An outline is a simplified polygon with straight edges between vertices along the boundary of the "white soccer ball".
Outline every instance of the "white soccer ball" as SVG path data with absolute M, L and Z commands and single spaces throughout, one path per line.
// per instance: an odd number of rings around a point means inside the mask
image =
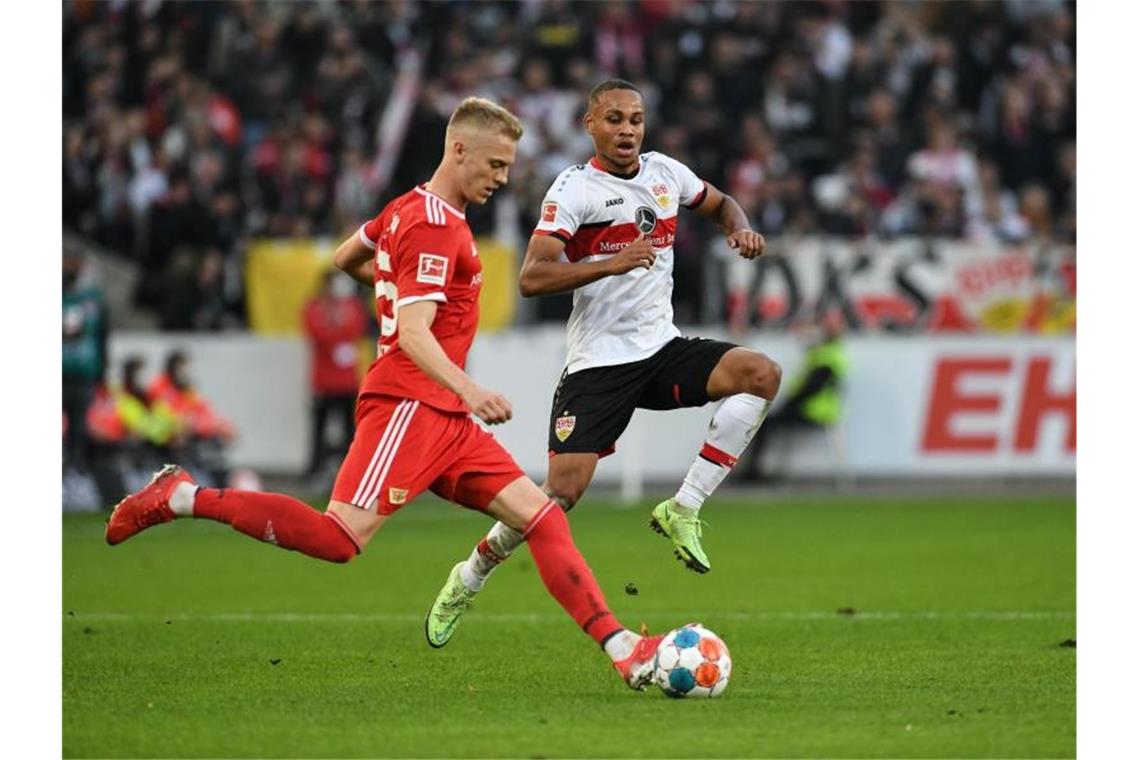
M 723 693 L 731 676 L 732 662 L 728 648 L 719 636 L 699 623 L 693 623 L 672 631 L 663 638 L 657 649 L 653 680 L 670 697 L 716 697 Z

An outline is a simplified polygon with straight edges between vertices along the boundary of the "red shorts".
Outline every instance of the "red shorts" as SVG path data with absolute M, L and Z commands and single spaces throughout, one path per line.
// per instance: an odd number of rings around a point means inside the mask
M 417 401 L 377 395 L 360 397 L 356 409 L 356 431 L 348 452 L 340 468 L 333 488 L 332 499 L 367 509 L 378 500 L 378 514 L 391 514 L 426 490 L 466 507 L 484 510 L 503 488 L 524 474 L 513 458 L 492 435 L 481 427 L 468 415 L 442 412 Z

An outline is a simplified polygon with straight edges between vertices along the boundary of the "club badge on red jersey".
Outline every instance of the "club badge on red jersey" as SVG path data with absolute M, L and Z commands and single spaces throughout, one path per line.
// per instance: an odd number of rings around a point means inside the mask
M 554 202 L 548 202 L 543 204 L 542 209 L 542 221 L 550 223 L 555 221 L 558 210 L 558 205 Z
M 444 286 L 446 282 L 447 257 L 429 253 L 420 253 L 416 281 L 422 283 Z

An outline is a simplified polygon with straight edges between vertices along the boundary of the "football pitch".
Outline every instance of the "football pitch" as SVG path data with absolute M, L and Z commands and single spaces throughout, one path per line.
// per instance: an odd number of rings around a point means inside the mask
M 336 567 L 260 544 L 217 523 L 186 521 L 154 528 L 115 548 L 104 545 L 102 516 L 63 518 L 63 755 L 77 757 L 1074 757 L 1076 749 L 1076 648 L 1076 620 L 1075 501 L 1071 498 L 793 498 L 715 499 L 706 509 L 705 545 L 714 567 L 707 576 L 692 575 L 671 557 L 668 542 L 645 527 L 652 502 L 624 509 L 588 496 L 570 517 L 576 540 L 622 622 L 659 631 L 698 619 L 725 639 L 734 657 L 734 675 L 723 698 L 673 701 L 655 689 L 634 693 L 621 682 L 606 658 L 546 594 L 526 549 L 500 567 L 446 649 L 432 651 L 423 638 L 422 616 L 450 569 L 491 524 L 487 518 L 436 502 L 420 501 L 399 512 L 361 558 Z

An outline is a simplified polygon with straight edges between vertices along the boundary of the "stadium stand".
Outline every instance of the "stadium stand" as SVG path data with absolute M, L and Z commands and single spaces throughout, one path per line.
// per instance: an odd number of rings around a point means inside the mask
M 1075 9 L 1062 2 L 964 3 L 751 3 L 644 0 L 640 2 L 320 3 L 65 3 L 64 8 L 64 230 L 139 265 L 134 305 L 150 311 L 164 330 L 218 330 L 244 327 L 242 242 L 253 237 L 337 236 L 431 171 L 445 118 L 458 98 L 472 93 L 495 97 L 518 112 L 528 128 L 508 192 L 495 203 L 515 207 L 512 215 L 490 208 L 471 214 L 475 233 L 526 240 L 540 197 L 557 171 L 588 156 L 591 147 L 578 125 L 585 88 L 602 75 L 623 75 L 642 86 L 650 108 L 648 145 L 675 155 L 739 199 L 767 236 L 809 232 L 851 237 L 917 234 L 1002 242 L 1075 239 Z M 707 273 L 696 261 L 711 231 L 683 219 L 676 294 L 678 319 L 690 322 L 725 316 L 706 305 Z M 563 312 L 540 303 L 520 319 L 558 318 Z

